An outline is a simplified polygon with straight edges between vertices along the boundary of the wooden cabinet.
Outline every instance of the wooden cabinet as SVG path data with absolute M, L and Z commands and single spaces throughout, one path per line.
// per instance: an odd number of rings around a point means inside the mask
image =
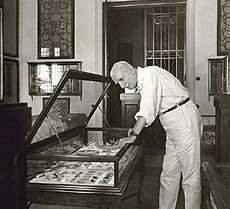
M 121 95 L 120 93 L 120 97 L 122 108 L 122 127 L 126 127 L 131 128 L 135 124 L 135 120 L 134 116 L 137 111 L 138 111 L 139 107 L 140 98 L 141 98 L 140 94 L 128 93 L 122 93 Z
M 135 120 L 134 116 L 139 109 L 139 103 L 141 98 L 141 94 L 131 93 L 123 93 L 119 95 L 121 96 L 120 97 L 122 108 L 122 127 L 131 128 L 135 124 Z M 144 133 L 145 143 L 146 145 L 151 147 L 152 146 L 164 147 L 165 141 L 166 139 L 165 132 L 161 124 L 159 119 L 157 118 L 153 123 L 152 125 L 144 129 Z
M 25 188 L 26 182 L 26 166 L 25 161 L 24 142 L 24 138 L 26 134 L 30 127 L 30 115 L 31 111 L 24 102 L 19 104 L 0 104 L 0 208 L 5 209 L 26 209 L 26 192 Z
M 216 162 L 229 162 L 230 160 L 230 151 L 229 153 L 230 147 L 230 142 L 229 138 L 230 134 L 230 95 L 225 94 L 221 94 L 214 97 L 214 104 L 216 111 L 216 119 L 215 117 L 216 123 L 216 143 L 215 141 L 216 149 L 216 157 L 215 155 Z

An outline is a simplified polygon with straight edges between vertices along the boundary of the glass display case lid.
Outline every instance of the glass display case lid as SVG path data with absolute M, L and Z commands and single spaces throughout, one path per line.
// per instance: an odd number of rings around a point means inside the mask
M 32 117 L 33 124 L 31 129 L 26 137 L 26 144 L 29 145 L 33 143 L 37 142 L 54 135 L 59 139 L 59 133 L 65 132 L 67 130 L 75 128 L 84 128 L 90 123 L 97 123 L 96 113 L 100 115 L 104 114 L 101 107 L 102 101 L 108 90 L 110 86 L 112 81 L 110 77 L 104 76 L 97 74 L 86 72 L 81 71 L 73 69 L 70 69 L 64 73 L 50 97 L 43 98 L 43 107 L 40 113 Z M 66 97 L 59 97 L 64 88 L 66 88 L 66 84 L 73 81 L 77 80 L 82 89 L 82 96 L 75 96 L 70 98 Z

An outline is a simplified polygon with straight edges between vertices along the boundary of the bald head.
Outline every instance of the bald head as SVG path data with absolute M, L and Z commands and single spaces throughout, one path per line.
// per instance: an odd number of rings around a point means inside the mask
M 128 62 L 124 61 L 119 61 L 115 63 L 112 68 L 110 72 L 110 75 L 113 80 L 114 76 L 115 78 L 117 74 L 124 73 L 132 73 L 133 69 L 133 68 Z
M 137 70 L 131 65 L 128 62 L 124 61 L 117 61 L 113 66 L 110 72 L 110 75 L 112 79 L 117 85 L 118 82 L 122 89 L 123 88 L 127 88 L 132 89 L 136 87 L 137 79 Z

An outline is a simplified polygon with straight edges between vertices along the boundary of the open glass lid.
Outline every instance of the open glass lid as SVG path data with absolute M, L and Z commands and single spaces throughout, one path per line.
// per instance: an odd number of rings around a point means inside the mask
M 27 171 L 29 183 L 34 184 L 63 184 L 97 186 L 110 186 L 119 185 L 122 177 L 132 164 L 133 160 L 137 154 L 138 150 L 137 146 L 124 143 L 120 139 L 126 137 L 128 129 L 120 128 L 111 128 L 103 111 L 103 101 L 111 84 L 111 79 L 105 76 L 74 70 L 69 70 L 64 73 L 51 96 L 43 98 L 43 107 L 39 113 L 33 117 L 33 126 L 26 138 L 27 145 Z M 63 95 L 67 87 L 70 82 L 79 82 L 74 86 L 79 86 L 80 96 Z
M 57 84 L 56 87 L 51 95 L 42 98 L 42 103 L 43 107 L 35 114 L 33 110 L 32 123 L 33 121 L 32 128 L 26 138 L 26 142 L 29 147 L 36 144 L 37 147 L 42 144 L 46 144 L 47 141 L 52 142 L 52 141 L 57 142 L 64 148 L 66 138 L 70 138 L 77 135 L 87 126 L 97 127 L 101 127 L 108 122 L 103 112 L 103 99 L 111 83 L 110 77 L 100 75 L 72 69 L 65 72 Z M 68 92 L 68 88 L 74 88 L 74 92 L 79 92 L 78 96 L 67 95 L 64 93 Z M 74 140 L 76 144 L 78 143 L 82 143 L 82 140 Z M 88 142 L 84 138 L 83 143 L 85 144 Z M 43 88 L 41 84 L 39 88 Z M 37 102 L 35 97 L 34 102 Z M 51 80 L 50 82 L 55 82 Z

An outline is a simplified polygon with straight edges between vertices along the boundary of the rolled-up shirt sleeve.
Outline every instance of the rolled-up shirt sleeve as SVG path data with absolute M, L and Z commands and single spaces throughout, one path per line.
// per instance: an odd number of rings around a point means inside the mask
M 140 90 L 141 98 L 140 103 L 140 107 L 139 111 L 135 114 L 135 118 L 137 121 L 138 117 L 144 117 L 146 122 L 145 127 L 149 126 L 153 123 L 157 116 L 160 108 L 161 97 L 162 89 L 161 85 L 157 77 L 153 72 L 148 71 L 144 73 L 144 78 L 142 86 Z

